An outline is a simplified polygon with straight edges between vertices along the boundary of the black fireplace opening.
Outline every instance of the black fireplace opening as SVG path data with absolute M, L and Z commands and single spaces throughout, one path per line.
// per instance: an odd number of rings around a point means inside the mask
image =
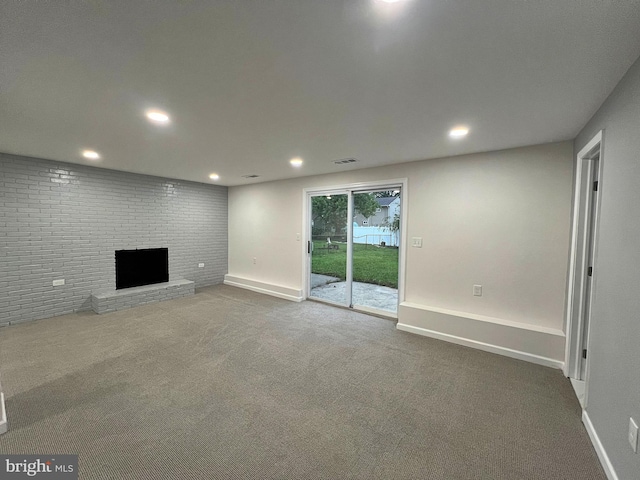
M 116 279 L 116 289 L 120 289 L 165 282 L 169 282 L 168 248 L 156 248 L 154 249 L 121 250 L 115 251 Z

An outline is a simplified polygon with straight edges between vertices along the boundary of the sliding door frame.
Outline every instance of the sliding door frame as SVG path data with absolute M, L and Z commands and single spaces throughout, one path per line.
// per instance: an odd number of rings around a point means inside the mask
M 302 258 L 302 274 L 303 298 L 309 298 L 311 290 L 310 282 L 311 274 L 311 264 L 308 251 L 308 242 L 312 241 L 311 232 L 311 196 L 348 193 L 350 195 L 364 191 L 386 190 L 396 188 L 400 188 L 401 214 L 398 275 L 398 306 L 405 300 L 405 280 L 407 225 L 408 210 L 407 206 L 408 192 L 408 178 L 395 179 L 345 184 L 310 187 L 304 188 L 302 198 L 303 206 L 302 211 L 303 215 L 302 222 L 303 227 Z M 352 202 L 349 200 L 347 239 L 348 243 L 347 268 L 347 288 L 350 289 L 352 278 L 352 240 L 353 230 L 352 226 L 353 218 Z M 348 298 L 351 299 L 351 292 L 347 290 Z

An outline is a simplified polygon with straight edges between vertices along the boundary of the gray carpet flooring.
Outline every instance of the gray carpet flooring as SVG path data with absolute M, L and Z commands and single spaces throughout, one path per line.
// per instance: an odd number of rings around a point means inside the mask
M 312 302 L 293 303 L 224 285 L 200 289 L 195 296 L 98 316 L 87 312 L 0 328 L 0 368 L 7 401 L 9 432 L 0 437 L 0 453 L 79 454 L 81 479 L 315 479 L 581 479 L 606 479 L 580 419 L 580 408 L 567 379 L 559 371 L 398 331 L 392 321 Z

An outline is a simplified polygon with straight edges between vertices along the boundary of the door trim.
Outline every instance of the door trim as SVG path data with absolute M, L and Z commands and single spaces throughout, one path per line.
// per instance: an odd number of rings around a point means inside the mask
M 568 377 L 579 379 L 582 343 L 583 314 L 586 294 L 584 281 L 589 265 L 588 253 L 585 249 L 587 226 L 591 220 L 589 212 L 591 193 L 585 197 L 583 193 L 586 189 L 590 192 L 593 163 L 593 158 L 598 154 L 598 190 L 601 191 L 603 166 L 603 131 L 601 130 L 584 146 L 576 156 L 574 189 L 572 229 L 567 288 L 565 365 L 564 374 Z M 599 226 L 599 214 L 602 194 L 597 194 L 595 200 L 592 238 L 593 248 L 593 259 L 597 258 L 597 241 Z M 587 355 L 587 366 L 585 380 L 588 384 L 590 355 Z M 593 291 L 596 275 L 594 270 L 591 289 Z M 586 409 L 586 399 L 588 388 L 585 394 L 584 405 Z
M 367 189 L 400 187 L 401 213 L 401 218 L 398 267 L 398 304 L 402 303 L 405 299 L 405 283 L 406 249 L 408 206 L 408 178 L 394 179 L 334 185 L 311 187 L 304 188 L 302 193 L 303 211 L 302 223 L 303 227 L 302 249 L 302 274 L 303 298 L 308 298 L 310 293 L 310 263 L 307 258 L 307 245 L 311 239 L 310 228 L 311 196 L 326 193 L 332 193 L 356 192 Z

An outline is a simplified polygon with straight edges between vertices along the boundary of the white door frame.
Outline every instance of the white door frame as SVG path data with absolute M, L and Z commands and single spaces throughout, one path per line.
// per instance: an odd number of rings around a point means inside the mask
M 565 363 L 564 374 L 572 379 L 579 379 L 581 366 L 584 331 L 585 300 L 588 293 L 586 280 L 589 266 L 593 266 L 592 262 L 597 256 L 597 242 L 602 180 L 603 162 L 603 131 L 599 131 L 576 156 L 572 231 L 568 282 L 567 287 L 566 331 Z M 591 240 L 593 244 L 593 257 L 589 258 L 588 245 L 589 237 L 588 233 L 591 221 L 590 207 L 594 193 L 592 183 L 594 175 L 594 160 L 598 157 L 598 193 L 595 197 L 595 203 L 592 213 L 595 217 L 591 234 Z M 586 364 L 587 368 L 585 381 L 588 383 L 590 355 L 587 355 Z M 591 284 L 591 292 L 593 292 L 596 273 L 594 268 Z M 586 408 L 586 392 L 584 404 Z
M 311 227 L 310 223 L 311 213 L 311 196 L 323 194 L 340 194 L 356 192 L 363 190 L 374 190 L 378 187 L 382 189 L 400 187 L 401 217 L 398 268 L 398 304 L 403 303 L 405 296 L 406 235 L 408 210 L 407 206 L 408 192 L 408 178 L 395 179 L 326 186 L 308 187 L 303 189 L 303 217 L 302 221 L 303 229 L 302 255 L 303 267 L 302 272 L 303 298 L 308 298 L 310 293 L 310 263 L 308 256 L 307 246 L 311 238 Z M 352 228 L 347 228 L 348 236 L 352 235 Z

